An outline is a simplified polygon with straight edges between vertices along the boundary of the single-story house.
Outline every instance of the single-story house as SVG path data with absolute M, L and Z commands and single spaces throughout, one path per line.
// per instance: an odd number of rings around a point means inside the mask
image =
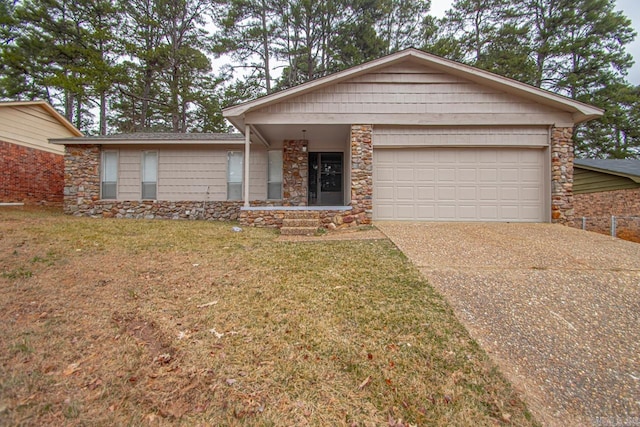
M 611 216 L 618 217 L 619 232 L 628 229 L 626 232 L 636 236 L 640 242 L 640 160 L 634 159 L 576 159 L 574 163 L 574 210 L 576 218 L 576 225 L 581 227 L 584 222 L 584 227 L 589 230 L 608 234 L 611 230 Z
M 365 224 L 378 220 L 573 222 L 573 155 L 572 132 L 575 124 L 602 116 L 601 109 L 485 71 L 410 48 L 304 84 L 225 109 L 222 113 L 241 133 L 226 135 L 127 135 L 98 138 L 77 138 L 55 141 L 67 145 L 66 212 L 78 215 L 152 217 L 238 218 L 243 224 L 277 226 L 297 224 L 307 214 L 329 228 Z
M 0 102 L 0 203 L 13 203 L 62 205 L 64 181 L 64 146 L 49 144 L 49 138 L 64 138 L 80 136 L 83 134 L 45 101 L 15 101 L 13 102 Z

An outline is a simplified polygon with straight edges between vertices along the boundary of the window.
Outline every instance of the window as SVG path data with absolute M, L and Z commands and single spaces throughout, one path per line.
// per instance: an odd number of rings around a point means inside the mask
M 276 151 L 268 151 L 268 190 L 267 199 L 282 199 L 282 188 L 283 166 L 282 150 Z
M 157 179 L 158 153 L 155 151 L 143 151 L 142 156 L 142 199 L 157 199 Z
M 242 200 L 243 186 L 243 152 L 228 152 L 227 183 L 227 200 Z
M 101 194 L 101 199 L 117 199 L 117 187 L 118 165 L 118 155 L 117 151 L 104 151 L 102 154 L 102 171 Z

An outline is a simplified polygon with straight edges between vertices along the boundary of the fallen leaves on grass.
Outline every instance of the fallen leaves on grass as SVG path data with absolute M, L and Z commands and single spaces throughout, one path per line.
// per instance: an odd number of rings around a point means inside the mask
M 389 241 L 277 242 L 275 232 L 250 228 L 235 234 L 228 225 L 209 222 L 100 220 L 72 218 L 59 215 L 2 211 L 0 215 L 0 258 L 3 272 L 32 271 L 33 275 L 5 274 L 0 278 L 0 398 L 0 424 L 66 425 L 309 425 L 470 426 L 495 424 L 534 425 L 521 401 L 469 337 L 443 301 Z M 56 248 L 52 263 L 31 261 Z

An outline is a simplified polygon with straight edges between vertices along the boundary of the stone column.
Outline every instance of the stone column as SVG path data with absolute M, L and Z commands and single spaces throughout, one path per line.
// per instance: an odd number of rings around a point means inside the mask
M 551 133 L 551 147 L 552 201 L 551 206 L 552 222 L 572 226 L 574 225 L 573 186 L 573 175 L 574 147 L 572 137 L 574 128 L 568 127 L 557 128 L 553 127 Z
M 64 164 L 65 162 L 64 181 L 64 213 L 71 214 L 84 211 L 100 198 L 100 147 L 97 145 L 67 145 L 65 149 Z
M 359 225 L 370 224 L 372 220 L 373 171 L 372 125 L 352 125 L 350 138 L 351 146 L 351 198 L 352 214 Z
M 308 144 L 308 140 L 285 140 L 283 143 L 283 205 L 288 206 L 306 206 L 308 203 L 307 192 L 308 194 L 308 154 L 307 150 Z

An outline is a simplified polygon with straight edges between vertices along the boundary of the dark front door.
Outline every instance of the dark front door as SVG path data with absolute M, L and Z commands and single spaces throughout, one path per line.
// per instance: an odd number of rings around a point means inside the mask
M 344 204 L 343 183 L 343 153 L 309 153 L 309 205 L 324 206 L 341 206 Z

